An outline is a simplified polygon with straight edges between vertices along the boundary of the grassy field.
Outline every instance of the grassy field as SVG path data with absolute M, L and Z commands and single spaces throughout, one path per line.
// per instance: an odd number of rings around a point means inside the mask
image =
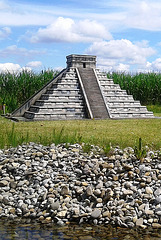
M 93 144 L 106 147 L 111 144 L 113 147 L 118 145 L 122 148 L 129 146 L 133 147 L 138 144 L 138 140 L 141 136 L 143 145 L 147 145 L 153 149 L 157 149 L 161 148 L 161 119 L 119 120 L 88 120 L 56 121 L 30 122 L 13 122 L 0 117 L 0 148 L 7 147 L 11 145 L 15 146 L 24 142 L 28 142 L 32 141 L 46 145 L 50 144 L 54 142 L 57 144 L 63 142 L 68 143 L 73 143 L 77 142 L 80 143 L 84 142 L 86 143 Z

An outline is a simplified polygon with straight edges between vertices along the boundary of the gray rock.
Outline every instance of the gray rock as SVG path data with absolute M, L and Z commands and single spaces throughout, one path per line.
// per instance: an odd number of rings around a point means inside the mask
M 161 216 L 161 211 L 155 211 L 156 215 Z
M 60 226 L 64 226 L 65 223 L 61 220 L 60 220 L 56 223 Z
M 51 203 L 51 209 L 54 210 L 58 210 L 60 205 L 58 201 L 56 202 Z
M 161 195 L 159 195 L 159 196 L 155 198 L 155 203 L 157 204 L 161 203 Z
M 92 190 L 91 186 L 88 186 L 86 190 L 86 192 L 87 196 L 91 196 L 93 194 L 93 190 Z
M 99 218 L 101 214 L 101 211 L 99 209 L 95 209 L 91 214 L 91 217 L 94 218 Z
M 147 209 L 146 211 L 145 209 L 145 214 L 149 215 L 153 215 L 154 213 L 154 211 L 152 210 Z
M 0 183 L 0 187 L 6 187 L 9 183 L 9 182 L 5 180 L 1 180 Z
M 101 190 L 100 189 L 96 189 L 93 191 L 94 195 L 98 196 L 101 195 Z
M 136 226 L 140 226 L 144 224 L 143 223 L 144 219 L 142 218 L 140 218 L 136 220 Z
M 158 188 L 158 189 L 154 191 L 154 194 L 157 198 L 160 194 L 161 196 L 161 188 Z
M 66 186 L 66 185 L 62 187 L 61 190 L 61 195 L 65 196 L 63 195 L 69 195 L 70 193 L 68 186 Z
M 101 181 L 97 184 L 96 189 L 102 189 L 103 187 L 103 182 Z
M 157 223 L 152 223 L 152 227 L 155 228 L 161 228 L 161 224 Z
M 146 187 L 145 190 L 146 193 L 149 194 L 153 194 L 153 191 L 151 187 Z
M 123 192 L 124 195 L 132 195 L 133 193 L 133 191 L 132 190 L 128 190 L 124 189 Z

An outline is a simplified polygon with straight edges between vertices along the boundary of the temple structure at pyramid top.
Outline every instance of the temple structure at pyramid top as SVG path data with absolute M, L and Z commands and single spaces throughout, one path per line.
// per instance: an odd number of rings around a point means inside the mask
M 16 118 L 22 120 L 54 120 L 83 119 L 87 118 L 92 119 L 110 119 L 145 118 L 154 118 L 153 112 L 149 112 L 145 106 L 141 106 L 140 102 L 134 100 L 132 95 L 128 95 L 126 91 L 121 89 L 119 85 L 114 83 L 112 79 L 108 79 L 106 73 L 102 73 L 99 69 L 96 68 L 96 56 L 86 55 L 79 55 L 74 54 L 67 56 L 67 67 L 63 70 L 47 84 L 11 114 L 11 118 Z
M 86 55 L 77 55 L 71 54 L 73 55 L 70 55 L 66 57 L 67 59 L 67 68 L 73 67 L 76 68 L 82 67 L 83 68 L 94 68 L 95 70 L 96 66 L 96 56 Z

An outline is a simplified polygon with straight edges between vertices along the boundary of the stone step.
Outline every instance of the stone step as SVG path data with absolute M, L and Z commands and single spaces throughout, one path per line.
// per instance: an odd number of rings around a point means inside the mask
M 62 89 L 62 88 L 65 89 L 70 89 L 68 88 L 73 89 L 79 89 L 80 87 L 79 83 L 66 83 L 68 82 L 64 83 L 53 84 L 52 87 L 47 89 L 47 92 L 49 90 Z
M 103 84 L 105 85 L 101 85 L 101 87 L 103 91 L 108 90 L 121 90 L 120 86 L 116 84 Z M 125 91 L 125 90 L 124 89 L 124 91 Z
M 63 112 L 61 113 L 70 112 L 80 112 L 85 111 L 85 107 L 83 106 L 62 106 L 64 107 L 58 106 L 54 106 L 54 109 L 53 107 L 39 106 L 41 107 L 37 106 L 33 106 L 35 105 L 31 106 L 29 110 L 30 112 L 41 113 L 51 113 L 51 114 L 56 112 L 60 112 L 58 113 Z
M 107 103 L 108 105 L 108 101 L 116 101 L 121 100 L 121 101 L 125 100 L 125 101 L 129 100 L 131 100 L 129 101 L 134 100 L 132 95 L 117 95 L 117 96 L 113 94 L 107 94 L 105 97 Z
M 128 99 L 133 99 L 133 98 L 133 96 L 132 95 L 128 95 L 126 91 L 121 91 L 117 90 L 119 91 L 109 90 L 104 92 L 103 92 L 105 97 L 114 97 L 112 96 L 118 97 L 122 97 L 120 96 L 124 97 L 125 97 L 125 98 L 129 96 L 132 97 L 132 98 L 127 98 Z
M 68 101 L 73 100 L 82 100 L 83 96 L 82 98 L 82 95 L 76 95 L 78 96 L 74 95 L 72 95 L 69 94 L 69 95 L 60 96 L 62 95 L 47 96 L 49 97 L 43 96 L 44 99 L 41 98 L 39 101 L 48 101 L 49 99 L 50 102 L 54 101 L 58 101 L 61 100 L 59 101 L 70 100 Z
M 103 80 L 99 80 L 101 86 L 104 85 L 112 84 L 116 85 L 120 85 L 118 84 L 114 84 L 113 80 L 111 79 L 107 79 L 107 78 Z
M 86 118 L 86 117 L 85 113 L 74 113 L 70 112 L 66 113 L 59 112 L 55 112 L 51 114 L 52 113 L 41 114 L 43 113 L 35 113 L 28 111 L 26 111 L 24 117 L 28 119 L 41 120 L 56 120 L 60 119 L 64 120 L 69 119 L 79 119 Z
M 63 94 L 69 93 L 70 90 L 70 93 L 77 94 L 77 93 L 81 93 L 80 89 L 78 88 L 51 88 L 46 91 L 49 91 L 60 94 L 60 93 L 64 93 Z
M 117 113 L 111 113 L 110 117 L 114 119 L 122 119 L 129 118 L 127 119 L 134 118 L 154 118 L 154 116 L 152 112 L 145 112 L 147 113 L 143 112 L 137 112 L 139 113 L 133 112 L 129 112 L 127 113 L 121 112 Z
M 64 73 L 62 77 L 66 79 L 78 78 L 77 77 L 76 72 L 67 72 L 65 73 Z
M 42 93 L 40 100 L 47 100 L 54 97 L 58 96 L 59 97 L 69 96 L 74 97 L 78 97 L 82 96 L 80 90 L 78 89 L 79 90 L 75 89 L 76 90 L 67 89 L 69 90 L 65 89 L 67 90 L 61 89 L 63 90 L 53 90 L 52 93 L 48 93 L 50 92 L 43 94 Z
M 116 99 L 118 100 L 110 100 L 109 99 L 108 104 L 113 104 L 113 105 L 117 104 L 115 105 L 127 104 L 131 105 L 132 104 L 139 104 L 140 106 L 140 101 L 139 101 L 132 99 L 122 99 L 124 100 L 120 99 Z M 130 96 L 129 94 L 128 96 Z
M 136 108 L 141 106 L 141 104 L 140 103 L 136 103 L 132 102 L 134 103 L 129 104 L 131 103 L 122 103 L 120 104 L 108 103 L 109 108 L 112 108 L 110 109 L 115 108 L 125 108 L 123 107 L 128 108 Z
M 45 100 L 38 100 L 35 102 L 35 106 L 43 106 L 43 105 L 47 106 L 62 105 L 62 106 L 67 105 L 65 106 L 72 105 L 76 106 L 79 105 L 84 105 L 83 100 L 81 99 L 75 99 L 77 100 L 73 99 L 68 100 L 70 99 L 54 99 L 49 101 Z
M 71 84 L 69 83 L 73 84 L 77 84 L 78 83 L 78 79 L 76 78 L 69 78 L 71 79 L 61 78 L 63 79 L 60 79 L 56 82 L 59 84 L 60 83 L 62 83 L 67 84 L 65 83 Z
M 102 72 L 98 69 L 95 69 L 95 71 L 97 75 L 98 78 L 107 78 L 107 73 Z
M 128 107 L 125 106 L 121 107 L 122 106 L 114 107 L 110 106 L 109 109 L 110 109 L 110 113 L 119 113 L 128 112 L 126 113 L 131 112 L 136 112 L 145 113 L 143 112 L 147 113 L 148 112 L 146 107 L 140 105 L 139 107 L 134 106 Z
M 105 95 L 111 93 L 115 94 L 115 95 L 119 94 L 120 95 L 124 95 L 122 94 L 126 95 L 127 95 L 127 94 L 126 90 L 122 90 L 121 88 L 117 89 L 110 89 L 102 88 L 102 90 L 104 94 Z

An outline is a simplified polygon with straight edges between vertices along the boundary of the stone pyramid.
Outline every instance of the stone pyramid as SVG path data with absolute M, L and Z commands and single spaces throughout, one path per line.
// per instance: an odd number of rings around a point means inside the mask
M 25 120 L 52 120 L 83 119 L 87 118 L 94 119 L 105 119 L 109 118 L 111 119 L 146 118 L 153 118 L 154 116 L 152 112 L 148 112 L 146 107 L 141 105 L 139 101 L 135 101 L 132 95 L 128 95 L 126 91 L 121 89 L 118 84 L 114 84 L 112 79 L 108 79 L 106 74 L 101 72 L 99 69 L 96 69 L 96 56 L 86 55 L 69 55 L 67 58 L 67 67 L 63 70 L 53 79 L 21 106 L 12 113 L 10 117 Z

